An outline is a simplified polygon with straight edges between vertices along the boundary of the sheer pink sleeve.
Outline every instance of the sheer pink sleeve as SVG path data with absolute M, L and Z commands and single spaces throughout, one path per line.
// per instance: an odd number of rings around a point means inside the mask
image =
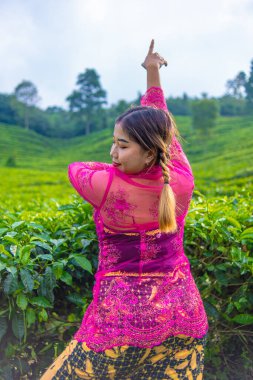
M 178 215 L 184 216 L 187 212 L 191 197 L 194 186 L 194 180 L 192 170 L 189 162 L 183 150 L 181 145 L 175 135 L 173 135 L 172 141 L 169 147 L 170 160 L 169 167 L 171 175 L 171 186 L 175 195 L 177 196 Z M 141 99 L 141 105 L 146 106 L 151 106 L 162 109 L 168 111 L 166 102 L 162 88 L 158 87 L 150 87 L 146 92 Z
M 76 190 L 81 196 L 83 198 L 97 208 L 100 207 L 103 200 L 105 196 L 107 187 L 109 183 L 110 173 L 110 165 L 105 163 L 93 162 L 74 162 L 68 165 L 68 176 L 71 183 Z

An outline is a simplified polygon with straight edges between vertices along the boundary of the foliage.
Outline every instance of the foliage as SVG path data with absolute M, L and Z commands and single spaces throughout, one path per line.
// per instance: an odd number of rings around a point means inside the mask
M 218 100 L 220 109 L 220 115 L 223 116 L 235 116 L 244 115 L 246 111 L 246 100 L 243 98 L 237 98 L 231 95 L 227 94 L 217 99 Z
M 85 129 L 85 133 L 87 136 L 90 132 L 95 130 L 94 125 L 94 118 L 97 113 L 102 110 L 102 105 L 106 103 L 106 91 L 102 89 L 99 79 L 99 76 L 94 69 L 86 69 L 84 73 L 79 74 L 76 83 L 78 87 L 78 90 L 74 90 L 71 95 L 68 96 L 66 100 L 69 102 L 69 107 L 72 114 L 76 117 L 80 124 L 84 125 Z
M 9 156 L 6 162 L 5 166 L 8 167 L 16 167 L 16 156 L 14 155 L 10 155 L 12 156 Z
M 16 87 L 14 91 L 15 96 L 18 101 L 23 104 L 23 107 L 19 108 L 24 118 L 24 124 L 26 129 L 29 129 L 30 109 L 31 106 L 35 106 L 38 102 L 39 100 L 38 91 L 36 87 L 32 82 L 25 80 L 16 86 Z
M 228 80 L 226 85 L 228 93 L 229 94 L 236 98 L 241 98 L 244 96 L 245 88 L 247 82 L 247 78 L 245 72 L 241 71 L 242 72 L 239 72 L 233 80 Z
M 192 105 L 193 127 L 202 131 L 206 133 L 208 133 L 210 129 L 214 127 L 215 126 L 216 118 L 217 120 L 219 110 L 217 101 L 213 99 L 203 99 L 193 103 Z
M 253 59 L 251 62 L 249 77 L 245 85 L 246 96 L 247 102 L 247 108 L 248 112 L 252 114 L 253 112 Z
M 3 201 L 1 207 L 0 237 L 1 308 L 0 317 L 0 349 L 5 353 L 0 366 L 4 379 L 20 379 L 22 374 L 26 374 L 32 379 L 37 377 L 63 349 L 79 326 L 84 312 L 92 297 L 93 275 L 97 267 L 97 242 L 90 205 L 81 201 L 79 196 L 75 196 L 63 205 L 53 199 L 46 203 L 31 201 L 13 204 L 13 209 L 7 212 Z M 247 379 L 249 371 L 250 347 L 253 337 L 250 327 L 253 322 L 251 314 L 253 305 L 252 284 L 253 259 L 250 254 L 253 244 L 252 218 L 249 213 L 250 193 L 246 192 L 229 197 L 210 199 L 195 191 L 187 221 L 185 233 L 185 251 L 190 260 L 194 277 L 202 295 L 209 318 L 210 329 L 206 357 L 206 379 L 229 379 L 237 373 Z M 14 371 L 10 375 L 10 367 Z M 6 336 L 9 340 L 6 346 Z

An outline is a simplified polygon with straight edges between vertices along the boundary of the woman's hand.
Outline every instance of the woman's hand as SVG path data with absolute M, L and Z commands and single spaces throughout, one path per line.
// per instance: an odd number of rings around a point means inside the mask
M 152 39 L 150 45 L 147 56 L 146 57 L 144 61 L 141 65 L 147 70 L 149 68 L 156 68 L 160 69 L 162 66 L 163 65 L 167 66 L 167 61 L 157 53 L 158 52 L 153 53 L 154 47 L 154 39 Z

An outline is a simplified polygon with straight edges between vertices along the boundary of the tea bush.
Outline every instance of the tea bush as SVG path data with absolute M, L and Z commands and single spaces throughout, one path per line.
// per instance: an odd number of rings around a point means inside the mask
M 0 225 L 0 282 L 1 299 L 0 322 L 0 349 L 3 353 L 0 364 L 2 379 L 34 379 L 39 377 L 45 369 L 64 348 L 80 325 L 84 313 L 92 298 L 93 276 L 97 267 L 97 239 L 92 218 L 92 207 L 75 195 L 68 203 L 61 203 L 52 199 L 45 204 L 30 200 L 27 205 L 14 204 L 7 212 L 4 203 L 0 207 L 1 216 Z M 253 260 L 251 255 L 253 244 L 253 234 L 250 191 L 243 190 L 230 197 L 208 198 L 195 190 L 185 228 L 185 252 L 190 260 L 193 274 L 202 296 L 209 319 L 210 325 L 205 364 L 205 378 L 224 380 L 249 379 L 253 376 L 251 367 L 253 334 L 252 328 L 253 320 L 252 312 L 253 308 L 252 282 Z

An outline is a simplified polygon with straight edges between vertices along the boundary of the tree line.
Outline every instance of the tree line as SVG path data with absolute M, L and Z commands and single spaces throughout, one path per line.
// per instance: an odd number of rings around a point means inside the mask
M 109 127 L 113 127 L 115 118 L 133 104 L 139 104 L 140 98 L 140 93 L 131 103 L 124 100 L 120 100 L 115 104 L 107 107 L 107 91 L 102 88 L 99 75 L 95 69 L 87 69 L 77 76 L 76 87 L 66 98 L 68 105 L 68 109 L 56 106 L 50 106 L 46 110 L 42 110 L 38 105 L 40 99 L 37 87 L 30 81 L 24 80 L 16 86 L 12 94 L 0 93 L 0 122 L 12 125 L 19 125 L 24 128 L 33 130 L 45 136 L 66 138 L 83 135 Z M 196 97 L 190 97 L 185 93 L 180 97 L 169 97 L 166 99 L 170 111 L 175 115 L 193 116 L 193 125 L 200 128 L 206 129 L 212 126 L 216 117 L 220 114 L 222 116 L 239 116 L 253 114 L 253 59 L 250 65 L 250 70 L 248 75 L 242 71 L 237 74 L 234 79 L 227 80 L 225 94 L 217 98 L 209 97 L 207 93 L 202 93 L 200 98 Z

